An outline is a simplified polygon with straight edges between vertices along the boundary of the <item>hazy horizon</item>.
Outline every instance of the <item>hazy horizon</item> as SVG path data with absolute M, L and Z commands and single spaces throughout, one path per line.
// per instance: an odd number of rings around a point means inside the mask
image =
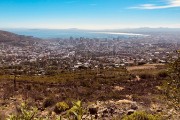
M 180 29 L 180 27 L 135 27 L 133 28 L 134 27 L 131 28 L 126 27 L 128 28 L 113 28 L 105 29 L 107 28 L 101 29 L 90 29 L 86 28 L 88 29 L 84 28 L 85 29 L 81 28 L 39 28 L 33 27 L 35 28 L 18 27 L 20 28 L 16 27 L 18 28 L 14 27 L 15 28 L 9 27 L 2 27 L 4 28 L 0 28 L 0 30 L 80 30 L 95 31 L 104 31 L 108 30 L 106 31 L 117 30 L 127 30 L 142 29 Z

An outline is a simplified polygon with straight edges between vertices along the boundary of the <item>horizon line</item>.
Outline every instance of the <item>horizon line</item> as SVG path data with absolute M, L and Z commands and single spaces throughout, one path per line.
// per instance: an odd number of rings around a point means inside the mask
M 180 29 L 180 27 L 133 27 L 129 28 L 131 27 L 123 28 L 111 28 L 97 29 L 90 29 L 86 28 L 88 29 L 84 28 L 30 28 L 26 27 L 28 28 L 24 27 L 16 27 L 12 28 L 9 27 L 5 28 L 0 28 L 1 30 L 6 29 L 25 29 L 29 30 L 27 29 L 31 30 L 35 29 L 33 30 L 44 30 L 42 29 L 47 30 L 70 30 L 70 29 L 74 30 L 72 29 L 77 30 L 116 30 L 131 29 L 146 29 L 144 28 L 149 29 Z

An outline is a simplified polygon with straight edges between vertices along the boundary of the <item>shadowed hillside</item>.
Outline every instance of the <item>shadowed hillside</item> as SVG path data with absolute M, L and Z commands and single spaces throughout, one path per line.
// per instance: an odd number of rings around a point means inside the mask
M 34 43 L 36 40 L 40 40 L 37 38 L 35 38 L 31 36 L 18 35 L 13 33 L 0 30 L 0 43 L 9 44 L 17 46 L 29 45 Z

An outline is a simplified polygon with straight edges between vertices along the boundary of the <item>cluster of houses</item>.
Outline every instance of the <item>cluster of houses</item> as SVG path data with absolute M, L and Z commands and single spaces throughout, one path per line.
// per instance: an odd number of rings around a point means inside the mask
M 33 45 L 23 47 L 10 45 L 4 43 L 0 43 L 0 67 L 5 66 L 19 65 L 23 65 L 26 63 L 33 63 L 44 62 L 43 66 L 55 66 L 59 69 L 81 69 L 92 68 L 90 69 L 99 68 L 114 67 L 127 66 L 142 65 L 147 63 L 151 64 L 152 63 L 167 63 L 170 56 L 174 58 L 177 58 L 176 50 L 180 48 L 180 44 L 176 43 L 166 42 L 161 42 L 154 40 L 153 42 L 153 38 L 149 36 L 148 38 L 132 38 L 128 40 L 127 39 L 114 38 L 109 40 L 107 39 L 101 39 L 79 38 L 73 39 L 71 36 L 71 39 L 57 40 L 49 40 L 38 42 Z M 42 64 L 39 69 L 43 70 Z M 147 39 L 152 39 L 148 41 Z

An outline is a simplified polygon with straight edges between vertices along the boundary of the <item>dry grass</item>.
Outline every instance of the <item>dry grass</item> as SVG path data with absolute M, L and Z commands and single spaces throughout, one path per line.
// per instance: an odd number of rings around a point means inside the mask
M 129 71 L 140 70 L 148 70 L 146 69 L 151 70 L 152 69 L 153 70 L 157 68 L 159 66 L 164 66 L 164 64 L 144 64 L 146 65 L 137 66 L 133 66 L 127 67 L 128 72 Z

